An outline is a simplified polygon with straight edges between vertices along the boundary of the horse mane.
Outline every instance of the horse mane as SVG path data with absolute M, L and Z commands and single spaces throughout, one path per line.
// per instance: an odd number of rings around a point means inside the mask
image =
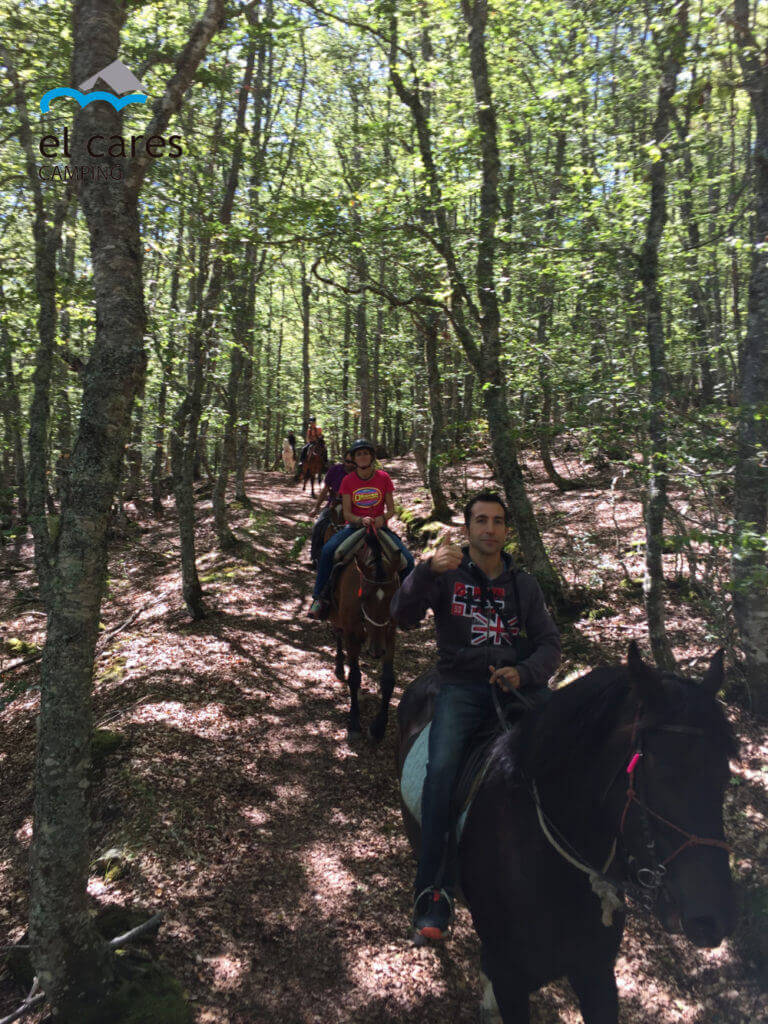
M 386 578 L 383 567 L 383 551 L 380 540 L 369 530 L 366 536 L 366 543 L 373 556 L 375 568 L 375 579 L 383 582 Z
M 539 709 L 524 715 L 521 726 L 519 746 L 505 733 L 497 742 L 494 752 L 497 767 L 508 779 L 522 771 L 529 776 L 544 779 L 559 775 L 570 776 L 589 770 L 599 752 L 623 721 L 629 725 L 639 704 L 626 666 L 600 667 L 554 693 L 549 701 Z M 642 708 L 638 726 L 647 728 L 665 723 L 703 729 L 723 755 L 735 759 L 738 755 L 738 742 L 720 704 L 697 683 L 670 673 L 661 673 L 664 697 L 660 705 L 652 709 Z

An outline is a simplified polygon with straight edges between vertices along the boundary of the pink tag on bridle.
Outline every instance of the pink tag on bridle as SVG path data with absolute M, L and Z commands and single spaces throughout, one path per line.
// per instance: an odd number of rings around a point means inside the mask
M 632 774 L 638 762 L 642 755 L 641 751 L 637 751 L 632 757 L 630 761 L 626 770 L 628 774 Z

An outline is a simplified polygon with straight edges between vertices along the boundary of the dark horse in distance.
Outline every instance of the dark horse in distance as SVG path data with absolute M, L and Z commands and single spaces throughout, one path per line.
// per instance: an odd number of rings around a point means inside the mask
M 307 450 L 306 455 L 298 470 L 298 477 L 302 482 L 302 490 L 305 490 L 308 478 L 311 485 L 311 494 L 314 498 L 314 488 L 316 478 L 319 485 L 322 480 L 326 465 L 322 444 L 318 441 L 312 441 Z
M 701 684 L 647 666 L 632 642 L 626 666 L 598 668 L 554 693 L 542 708 L 526 713 L 517 726 L 494 741 L 488 768 L 471 805 L 459 843 L 461 887 L 482 944 L 482 966 L 487 982 L 483 1021 L 528 1024 L 530 994 L 554 979 L 567 976 L 577 996 L 585 1024 L 618 1024 L 618 1001 L 614 967 L 624 928 L 624 894 L 637 895 L 669 931 L 681 930 L 696 947 L 715 947 L 734 930 L 735 914 L 727 844 L 723 840 L 722 804 L 729 777 L 729 759 L 737 757 L 738 745 L 715 694 L 723 683 L 723 652 L 716 653 Z M 401 733 L 400 768 L 417 734 L 431 715 L 428 679 L 421 679 L 406 692 L 398 710 Z M 405 824 L 413 843 L 418 843 L 418 824 L 404 805 Z
M 356 738 L 361 732 L 358 696 L 361 683 L 359 656 L 363 648 L 372 658 L 383 660 L 380 684 L 381 700 L 380 709 L 368 729 L 368 737 L 377 743 L 383 738 L 388 720 L 389 706 L 395 683 L 393 663 L 395 651 L 396 627 L 389 614 L 389 606 L 395 591 L 400 585 L 399 573 L 401 565 L 400 551 L 390 542 L 380 540 L 373 531 L 368 531 L 365 542 L 348 564 L 341 569 L 336 580 L 330 620 L 337 633 L 335 675 L 344 682 L 345 652 L 349 667 L 347 680 L 350 694 L 350 710 L 348 716 L 348 738 Z

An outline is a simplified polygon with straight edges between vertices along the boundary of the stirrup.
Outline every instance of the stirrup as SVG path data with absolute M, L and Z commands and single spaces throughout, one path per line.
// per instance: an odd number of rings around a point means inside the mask
M 416 945 L 423 945 L 428 939 L 437 940 L 449 939 L 452 935 L 455 914 L 453 897 L 443 888 L 439 889 L 433 884 L 424 889 L 415 898 L 413 908 L 413 917 L 414 933 L 413 940 Z M 450 912 L 444 929 L 437 926 L 425 925 L 420 928 L 416 927 L 417 908 L 420 900 L 426 895 L 430 896 L 437 891 L 439 897 L 446 901 Z

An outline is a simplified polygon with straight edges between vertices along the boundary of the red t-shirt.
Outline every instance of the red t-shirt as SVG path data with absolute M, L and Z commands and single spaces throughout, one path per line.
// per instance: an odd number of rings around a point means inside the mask
M 385 509 L 385 494 L 394 490 L 392 481 L 388 474 L 381 470 L 376 470 L 368 480 L 363 480 L 358 476 L 357 471 L 353 471 L 346 475 L 340 485 L 339 490 L 339 495 L 351 494 L 352 514 L 359 517 L 366 517 L 375 518 L 383 514 Z

